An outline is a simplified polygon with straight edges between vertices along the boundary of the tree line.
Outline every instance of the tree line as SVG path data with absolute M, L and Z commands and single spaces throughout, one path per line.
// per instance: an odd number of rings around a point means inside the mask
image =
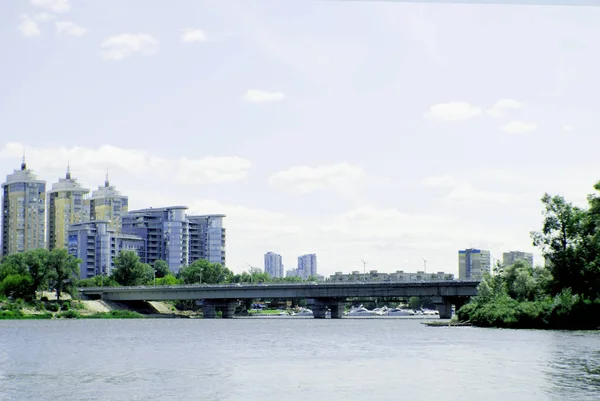
M 0 294 L 17 299 L 31 300 L 36 298 L 36 292 L 47 290 L 56 291 L 58 298 L 65 292 L 75 296 L 74 290 L 79 287 L 120 286 L 196 284 L 255 283 L 299 282 L 304 281 L 299 277 L 273 278 L 268 274 L 254 268 L 247 272 L 237 274 L 218 263 L 214 263 L 204 260 L 198 260 L 187 266 L 182 267 L 176 275 L 170 270 L 166 261 L 158 259 L 152 266 L 143 262 L 134 251 L 121 251 L 113 260 L 113 268 L 110 275 L 99 275 L 95 277 L 79 280 L 79 265 L 81 261 L 71 255 L 64 249 L 57 249 L 50 251 L 42 248 L 6 256 L 0 263 Z M 316 277 L 309 277 L 307 281 L 316 281 Z
M 495 269 L 494 274 L 485 276 L 478 288 L 478 296 L 458 311 L 458 318 L 480 326 L 532 328 L 587 329 L 600 329 L 600 182 L 594 186 L 596 193 L 587 196 L 588 206 L 584 208 L 577 207 L 560 195 L 545 194 L 541 199 L 543 206 L 543 225 L 540 231 L 530 233 L 534 246 L 540 247 L 546 260 L 546 267 L 534 267 L 523 261 L 518 261 L 514 264 L 505 268 L 499 267 Z

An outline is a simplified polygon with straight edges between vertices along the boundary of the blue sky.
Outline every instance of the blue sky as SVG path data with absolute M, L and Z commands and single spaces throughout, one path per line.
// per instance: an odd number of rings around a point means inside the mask
M 421 255 L 428 260 L 428 269 L 457 273 L 457 250 L 468 246 L 490 249 L 496 258 L 509 249 L 533 251 L 528 232 L 540 228 L 542 192 L 561 193 L 580 204 L 598 179 L 599 60 L 596 49 L 600 31 L 600 7 L 582 7 L 322 1 L 181 1 L 167 7 L 163 1 L 26 0 L 0 3 L 0 47 L 2 51 L 0 90 L 0 169 L 7 174 L 17 167 L 24 148 L 29 166 L 50 183 L 63 175 L 68 159 L 74 176 L 90 189 L 102 184 L 107 166 L 112 184 L 130 197 L 131 208 L 185 204 L 195 213 L 227 213 L 229 267 L 238 272 L 261 263 L 266 251 L 281 252 L 286 269 L 295 267 L 298 254 L 317 252 L 319 272 L 362 270 L 361 258 L 367 261 L 367 269 L 416 271 L 422 267 Z

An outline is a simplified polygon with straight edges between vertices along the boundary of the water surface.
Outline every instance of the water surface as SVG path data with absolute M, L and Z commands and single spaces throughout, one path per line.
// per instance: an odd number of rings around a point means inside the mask
M 261 400 L 359 401 L 372 400 L 499 401 L 568 400 L 587 401 L 600 399 L 600 332 L 519 331 L 471 328 L 433 328 L 424 326 L 414 319 L 355 319 L 325 320 L 279 319 L 188 320 L 184 319 L 37 321 L 0 321 L 0 400 Z

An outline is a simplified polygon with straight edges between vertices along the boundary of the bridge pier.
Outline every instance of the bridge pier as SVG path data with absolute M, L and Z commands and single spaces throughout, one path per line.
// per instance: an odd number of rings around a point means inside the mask
M 238 302 L 237 300 L 229 300 L 225 299 L 223 300 L 204 300 L 201 302 L 201 306 L 203 313 L 203 318 L 216 318 L 216 312 L 218 308 L 222 313 L 222 318 L 233 318 Z
M 452 315 L 452 304 L 449 302 L 445 302 L 445 303 L 436 305 L 438 312 L 439 310 L 439 315 L 441 319 L 451 319 Z
M 201 306 L 203 314 L 203 318 L 216 318 L 216 309 L 215 305 L 211 304 L 205 304 Z
M 329 304 L 331 311 L 331 318 L 334 319 L 341 319 L 343 316 L 343 310 L 344 310 L 342 302 L 336 301 L 338 302 L 332 302 Z
M 233 318 L 237 305 L 237 301 L 231 302 L 233 301 L 229 301 L 225 303 L 225 304 L 222 308 L 222 318 Z

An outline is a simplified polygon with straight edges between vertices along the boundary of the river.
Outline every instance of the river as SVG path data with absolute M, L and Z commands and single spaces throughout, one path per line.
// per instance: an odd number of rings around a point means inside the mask
M 360 319 L 322 320 L 294 318 L 251 319 L 186 319 L 31 321 L 0 321 L 0 400 L 129 400 L 167 400 L 350 401 L 401 400 L 469 401 L 600 400 L 600 332 L 573 332 L 427 327 L 412 319 Z

